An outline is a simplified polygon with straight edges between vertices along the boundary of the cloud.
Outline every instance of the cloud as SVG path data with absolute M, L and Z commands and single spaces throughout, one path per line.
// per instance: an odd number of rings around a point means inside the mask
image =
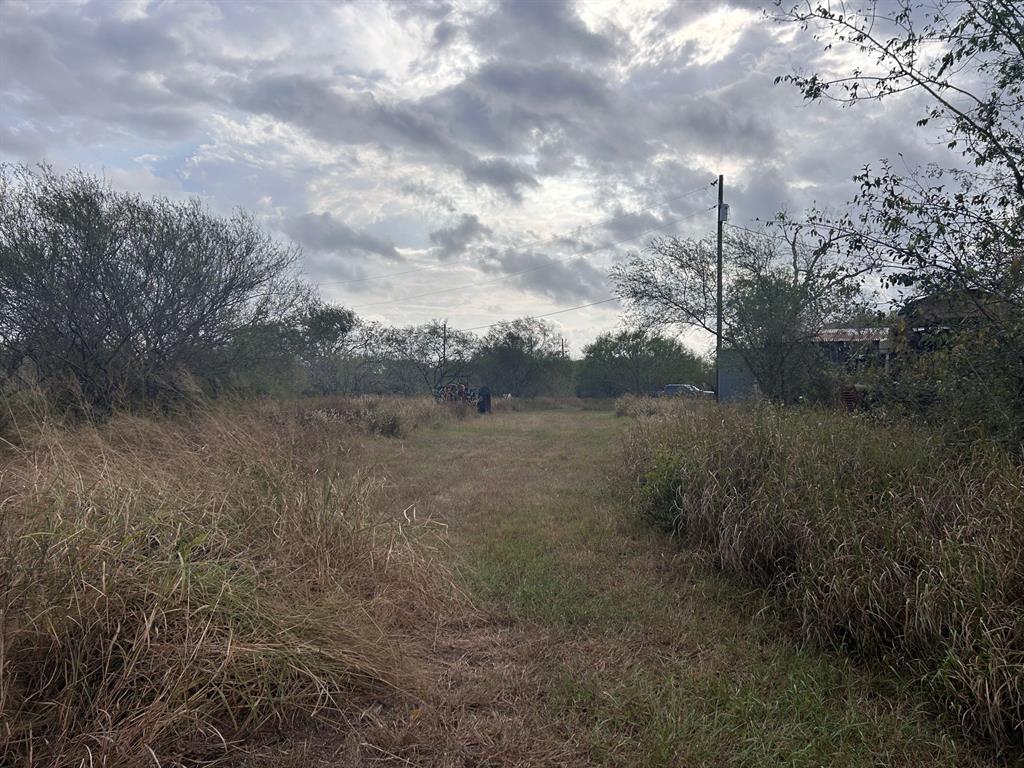
M 501 0 L 493 10 L 476 19 L 467 29 L 478 50 L 496 52 L 501 56 L 526 60 L 573 57 L 594 61 L 603 61 L 612 57 L 615 51 L 613 41 L 608 37 L 589 30 L 566 0 L 547 0 L 543 2 L 522 2 L 518 0 Z
M 512 284 L 536 294 L 549 297 L 557 301 L 564 302 L 584 300 L 600 300 L 608 297 L 612 290 L 605 271 L 596 267 L 585 258 L 561 259 L 533 250 L 504 249 L 490 251 L 484 263 L 484 271 L 507 274 Z
M 448 45 L 457 36 L 459 29 L 457 26 L 447 21 L 442 21 L 435 26 L 432 37 L 435 48 L 442 48 Z
M 493 230 L 482 224 L 477 216 L 472 214 L 462 214 L 457 223 L 449 227 L 436 230 L 429 233 L 429 241 L 436 246 L 436 254 L 443 260 L 451 259 L 465 252 L 469 244 L 491 234 Z
M 329 213 L 308 213 L 290 219 L 284 223 L 283 230 L 305 248 L 320 253 L 342 255 L 357 253 L 375 254 L 392 261 L 400 261 L 404 259 L 392 243 L 365 232 L 358 231 L 336 219 Z
M 640 233 L 708 209 L 716 199 L 708 182 L 723 172 L 733 220 L 741 223 L 786 208 L 797 214 L 812 203 L 836 207 L 853 195 L 850 178 L 863 165 L 900 152 L 910 165 L 931 161 L 955 163 L 930 131 L 913 128 L 923 108 L 911 94 L 853 110 L 806 104 L 794 89 L 772 84 L 775 75 L 849 65 L 811 38 L 763 20 L 746 0 L 711 3 L 576 3 L 569 0 L 493 0 L 273 5 L 254 15 L 247 4 L 0 1 L 0 159 L 77 166 L 147 194 L 199 195 L 221 214 L 240 206 L 304 245 L 306 270 L 342 281 L 390 271 L 376 262 L 402 260 L 444 268 L 352 287 L 374 300 L 446 288 L 455 273 L 467 284 L 496 274 L 509 278 L 488 290 L 488 305 L 533 312 L 539 300 L 578 303 L 605 298 L 611 252 L 582 253 L 626 238 L 641 248 Z M 441 294 L 431 308 L 398 304 L 380 310 L 382 318 L 404 323 L 430 319 L 414 313 L 451 311 L 453 322 L 477 305 L 456 294 Z M 693 217 L 666 232 L 701 235 L 713 230 L 713 214 Z M 558 316 L 583 341 L 596 330 L 584 324 L 583 314 Z M 551 249 L 502 247 L 542 239 Z M 591 230 L 586 243 L 557 235 Z
M 510 197 L 518 199 L 523 187 L 537 186 L 534 178 L 521 166 L 506 159 L 480 157 L 455 142 L 447 135 L 444 122 L 428 112 L 411 105 L 382 103 L 371 93 L 344 93 L 332 89 L 328 81 L 297 74 L 268 76 L 253 80 L 234 83 L 229 90 L 233 106 L 299 126 L 321 141 L 338 144 L 372 144 L 386 150 L 404 150 L 448 163 L 460 171 L 467 180 L 499 189 Z
M 640 233 L 645 232 L 664 226 L 667 219 L 648 210 L 637 212 L 627 212 L 619 205 L 610 217 L 604 224 L 604 228 L 612 234 L 616 240 L 621 240 L 634 237 Z

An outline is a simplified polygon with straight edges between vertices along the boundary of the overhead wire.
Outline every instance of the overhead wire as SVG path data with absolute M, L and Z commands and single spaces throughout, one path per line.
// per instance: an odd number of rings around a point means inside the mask
M 540 319 L 570 312 L 607 303 L 618 300 L 618 296 L 613 296 L 602 300 L 541 314 L 528 316 L 527 319 Z M 492 327 L 508 321 L 496 321 L 488 324 L 459 329 L 459 331 L 464 332 L 479 330 Z

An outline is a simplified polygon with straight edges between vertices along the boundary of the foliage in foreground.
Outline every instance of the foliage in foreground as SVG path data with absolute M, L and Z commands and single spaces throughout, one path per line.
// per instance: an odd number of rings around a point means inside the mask
M 56 766 L 165 764 L 219 758 L 294 724 L 342 721 L 373 700 L 414 685 L 395 640 L 407 623 L 430 619 L 444 595 L 443 569 L 429 557 L 430 524 L 390 518 L 382 508 L 383 481 L 353 466 L 348 451 L 355 437 L 351 421 L 305 419 L 292 406 L 266 403 L 174 421 L 118 416 L 102 426 L 68 430 L 44 426 L 10 456 L 0 482 L 4 503 L 0 531 L 0 763 Z
M 710 552 L 718 568 L 748 584 L 772 590 L 794 619 L 802 637 L 823 646 L 894 665 L 913 678 L 969 730 L 1001 748 L 1024 743 L 1024 557 L 1024 471 L 1004 455 L 975 447 L 970 454 L 956 454 L 924 432 L 887 428 L 845 414 L 774 409 L 722 409 L 691 402 L 637 421 L 628 439 L 627 464 L 643 514 L 688 545 Z

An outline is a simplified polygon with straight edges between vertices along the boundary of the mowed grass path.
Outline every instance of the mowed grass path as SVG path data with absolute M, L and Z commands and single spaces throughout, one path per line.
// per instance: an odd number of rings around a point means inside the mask
M 554 410 L 495 414 L 435 430 L 422 430 L 403 442 L 378 441 L 369 449 L 391 478 L 396 503 L 446 523 L 460 580 L 483 619 L 447 622 L 424 647 L 424 661 L 438 679 L 423 708 L 439 710 L 430 733 L 409 732 L 386 752 L 408 762 L 457 765 L 778 766 L 965 766 L 989 764 L 985 756 L 917 706 L 896 680 L 794 644 L 764 598 L 741 590 L 715 575 L 696 553 L 684 551 L 635 522 L 614 486 L 620 443 L 628 423 L 608 412 Z M 441 738 L 446 743 L 424 750 L 422 741 Z

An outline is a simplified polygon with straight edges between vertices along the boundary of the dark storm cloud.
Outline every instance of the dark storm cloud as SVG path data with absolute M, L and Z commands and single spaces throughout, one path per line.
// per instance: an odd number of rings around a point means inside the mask
M 449 227 L 439 229 L 429 233 L 429 240 L 436 247 L 435 252 L 438 257 L 444 260 L 453 258 L 465 252 L 470 243 L 482 239 L 493 232 L 490 228 L 482 224 L 477 216 L 472 214 L 462 214 L 457 223 Z
M 305 248 L 320 253 L 342 255 L 357 252 L 376 254 L 390 260 L 399 261 L 404 259 L 392 243 L 365 232 L 358 231 L 336 219 L 329 213 L 307 213 L 284 222 L 283 230 Z
M 230 89 L 232 103 L 240 109 L 269 116 L 299 126 L 321 141 L 338 144 L 372 144 L 387 150 L 403 149 L 433 157 L 457 168 L 467 180 L 496 188 L 513 198 L 518 198 L 523 188 L 535 186 L 537 182 L 530 173 L 517 164 L 502 158 L 481 158 L 448 137 L 443 120 L 413 105 L 381 103 L 372 93 L 345 93 L 333 90 L 328 82 L 299 75 L 273 75 L 246 82 L 237 82 Z
M 420 106 L 436 120 L 449 126 L 452 137 L 464 145 L 488 152 L 509 155 L 529 155 L 537 158 L 536 173 L 556 174 L 572 167 L 577 157 L 596 164 L 616 162 L 641 163 L 651 156 L 654 146 L 640 127 L 650 107 L 634 104 L 626 95 L 614 92 L 606 80 L 594 72 L 561 62 L 532 64 L 496 60 L 466 76 L 462 81 L 423 100 Z
M 534 108 L 545 107 L 600 109 L 607 108 L 610 98 L 605 82 L 595 74 L 564 65 L 550 64 L 528 64 L 501 62 L 494 62 L 484 66 L 463 82 L 517 103 L 527 104 Z
M 506 57 L 532 61 L 554 58 L 576 57 L 594 61 L 605 61 L 613 56 L 615 47 L 611 38 L 589 31 L 567 0 L 548 0 L 544 2 L 522 2 L 518 0 L 501 0 L 494 9 L 474 21 L 467 29 L 471 39 L 481 51 Z
M 442 48 L 448 45 L 457 36 L 459 29 L 457 26 L 447 21 L 442 21 L 435 26 L 432 36 L 435 48 Z
M 584 257 L 559 259 L 537 251 L 512 249 L 496 250 L 490 251 L 483 264 L 484 271 L 509 275 L 509 283 L 527 291 L 563 302 L 582 300 L 598 300 L 607 298 L 611 291 L 605 270 L 597 268 Z
M 647 210 L 636 212 L 628 212 L 618 207 L 604 224 L 604 229 L 611 233 L 616 240 L 631 238 L 645 232 L 664 226 L 667 221 L 664 217 Z
M 184 47 L 158 19 L 124 21 L 102 17 L 102 8 L 85 7 L 78 13 L 61 4 L 40 11 L 31 5 L 0 4 L 0 95 L 15 102 L 22 115 L 49 127 L 76 121 L 75 132 L 82 140 L 90 140 L 115 126 L 162 140 L 184 137 L 198 127 L 194 104 L 165 88 L 153 75 L 183 58 Z

